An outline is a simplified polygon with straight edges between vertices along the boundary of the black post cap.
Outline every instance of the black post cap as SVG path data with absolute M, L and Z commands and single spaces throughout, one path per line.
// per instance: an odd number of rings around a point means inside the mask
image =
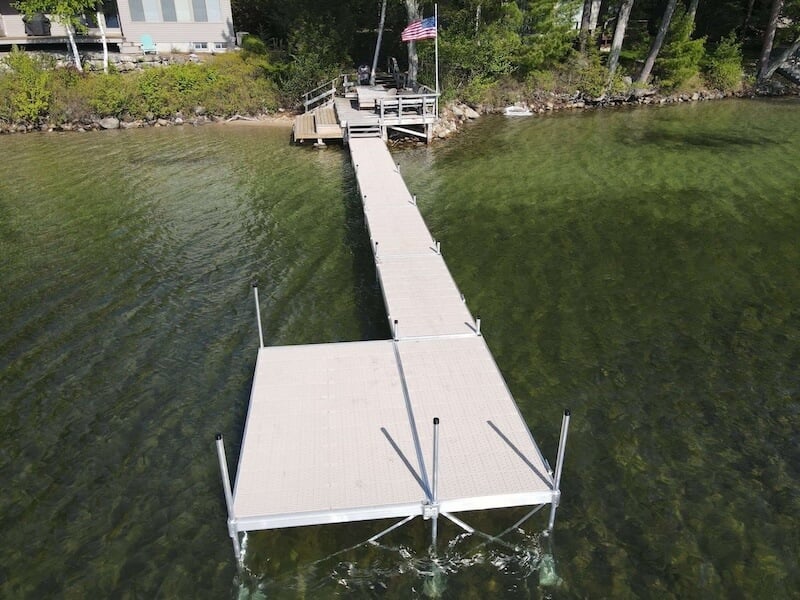
M 564 416 L 570 416 L 571 412 L 569 408 L 566 408 L 564 411 Z
M 439 423 L 439 419 L 438 417 L 434 417 L 433 422 L 434 425 L 438 425 Z
M 215 438 L 217 441 L 221 440 L 223 436 L 222 435 L 221 433 L 217 433 L 215 437 Z
M 258 287 L 258 283 L 257 279 L 253 279 L 251 282 L 251 286 L 254 288 L 256 288 Z

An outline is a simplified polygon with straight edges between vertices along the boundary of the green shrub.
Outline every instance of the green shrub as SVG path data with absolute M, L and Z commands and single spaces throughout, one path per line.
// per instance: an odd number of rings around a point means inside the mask
M 705 76 L 710 85 L 722 91 L 736 91 L 742 87 L 744 73 L 742 64 L 743 60 L 741 43 L 737 39 L 733 31 L 729 36 L 722 38 L 715 48 L 714 52 L 710 54 L 705 66 Z
M 577 35 L 572 27 L 572 17 L 581 5 L 575 0 L 530 0 L 522 30 L 521 44 L 516 60 L 523 75 L 552 68 L 565 62 L 574 54 L 573 45 Z
M 674 90 L 698 79 L 701 64 L 705 55 L 705 38 L 690 39 L 695 25 L 680 5 L 676 10 L 671 22 L 666 42 L 660 53 L 655 65 L 654 71 L 658 78 L 659 86 L 665 90 Z
M 90 98 L 89 103 L 94 113 L 101 117 L 108 116 L 120 117 L 131 111 L 131 102 L 134 91 L 129 78 L 118 74 L 99 74 L 86 79 L 92 84 L 84 87 Z
M 20 50 L 15 45 L 11 52 L 4 60 L 9 69 L 0 76 L 0 118 L 10 122 L 36 123 L 46 116 L 50 107 L 51 93 L 50 86 L 51 74 L 40 59 Z
M 242 40 L 242 50 L 243 52 L 255 55 L 267 55 L 267 48 L 264 42 L 258 37 L 251 34 L 246 34 Z
M 55 124 L 59 124 L 72 121 L 87 121 L 91 119 L 92 111 L 90 104 L 92 93 L 88 88 L 95 78 L 83 76 L 74 69 L 54 69 L 52 73 L 51 89 L 52 95 L 49 112 L 49 120 Z
M 577 86 L 586 96 L 597 98 L 603 95 L 606 90 L 608 79 L 608 71 L 601 61 L 599 49 L 595 39 L 590 39 L 587 44 L 587 49 L 586 56 L 573 61 L 576 76 Z
M 71 69 L 48 69 L 38 58 L 16 51 L 6 59 L 9 69 L 0 72 L 0 120 L 34 123 L 48 117 L 53 123 L 84 122 L 108 116 L 140 118 L 173 117 L 178 111 L 191 115 L 197 106 L 203 106 L 211 114 L 225 115 L 262 113 L 277 109 L 279 94 L 267 57 L 253 57 L 246 59 L 238 53 L 228 53 L 209 58 L 202 64 L 189 63 L 148 69 L 140 72 L 100 74 L 94 73 L 80 74 Z

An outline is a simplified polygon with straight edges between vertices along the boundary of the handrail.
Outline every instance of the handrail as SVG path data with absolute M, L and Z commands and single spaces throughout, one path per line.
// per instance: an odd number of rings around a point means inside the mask
M 336 77 L 303 94 L 303 99 L 302 103 L 306 112 L 323 101 L 334 96 L 340 89 L 346 92 L 348 88 L 352 86 L 354 79 L 351 73 L 342 73 Z
M 422 94 L 431 94 L 438 95 L 436 91 L 436 90 L 433 89 L 423 84 L 420 84 L 417 89 L 418 89 L 417 93 Z
M 418 115 L 425 117 L 431 116 L 435 117 L 438 113 L 438 94 L 432 93 L 424 93 L 420 94 L 404 94 L 380 98 L 376 99 L 376 108 L 382 122 L 386 116 L 388 110 L 396 110 L 398 117 L 402 117 L 404 110 L 412 110 L 416 111 Z

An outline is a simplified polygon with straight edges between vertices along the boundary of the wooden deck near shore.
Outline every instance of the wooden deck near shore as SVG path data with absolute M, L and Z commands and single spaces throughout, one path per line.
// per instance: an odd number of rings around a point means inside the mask
M 418 93 L 381 85 L 371 86 L 352 86 L 340 94 L 333 93 L 335 89 L 324 88 L 324 93 L 319 96 L 323 100 L 322 104 L 296 117 L 293 128 L 293 139 L 297 142 L 312 140 L 321 145 L 326 140 L 343 139 L 346 143 L 350 138 L 371 137 L 387 138 L 389 130 L 396 130 L 404 133 L 430 139 L 432 127 L 437 119 L 438 95 L 424 88 Z

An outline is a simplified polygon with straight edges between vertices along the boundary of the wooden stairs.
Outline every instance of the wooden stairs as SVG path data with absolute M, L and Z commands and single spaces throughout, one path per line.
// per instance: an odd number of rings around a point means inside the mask
M 330 102 L 298 116 L 295 120 L 293 127 L 293 139 L 297 142 L 301 142 L 305 140 L 313 140 L 320 143 L 327 139 L 343 139 L 343 133 L 338 121 L 334 103 Z

